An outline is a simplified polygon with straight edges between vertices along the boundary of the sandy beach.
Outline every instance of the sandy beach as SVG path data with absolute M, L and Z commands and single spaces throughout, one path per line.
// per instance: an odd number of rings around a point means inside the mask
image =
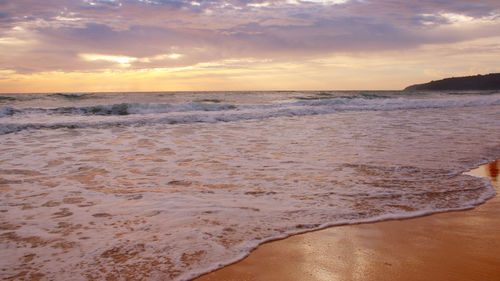
M 199 280 L 272 281 L 347 280 L 500 281 L 500 188 L 497 181 L 500 156 L 500 0 L 353 1 L 347 0 L 213 0 L 209 1 L 125 0 L 0 0 L 0 280 L 79 281 L 184 281 Z M 464 174 L 483 165 L 483 177 Z M 496 178 L 495 188 L 488 177 Z
M 496 196 L 472 210 L 443 213 L 404 220 L 396 220 L 365 224 L 340 226 L 290 237 L 286 239 L 263 244 L 242 261 L 205 275 L 195 280 L 199 281 L 218 280 L 469 280 L 500 280 L 500 242 L 499 238 L 500 228 L 500 198 Z M 498 192 L 499 188 L 499 175 L 500 161 L 497 160 L 472 171 L 475 175 L 489 176 Z

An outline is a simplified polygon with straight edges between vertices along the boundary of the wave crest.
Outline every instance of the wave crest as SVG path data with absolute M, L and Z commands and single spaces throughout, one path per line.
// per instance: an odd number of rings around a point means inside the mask
M 409 99 L 401 97 L 395 98 L 368 97 L 319 99 L 267 104 L 239 105 L 230 104 L 189 102 L 173 104 L 127 103 L 79 107 L 41 108 L 24 108 L 4 107 L 0 108 L 0 119 L 9 121 L 9 123 L 0 124 L 0 134 L 4 134 L 29 129 L 52 128 L 79 128 L 105 126 L 157 123 L 171 124 L 204 122 L 209 123 L 272 118 L 327 114 L 348 111 L 381 111 L 408 110 L 432 108 L 453 108 L 487 106 L 495 106 L 500 105 L 500 95 L 484 96 Z

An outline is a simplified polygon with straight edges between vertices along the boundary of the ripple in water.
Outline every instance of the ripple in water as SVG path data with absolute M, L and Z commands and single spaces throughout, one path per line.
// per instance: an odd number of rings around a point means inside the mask
M 466 175 L 463 172 L 500 155 L 498 105 L 482 106 L 332 112 L 320 115 L 308 115 L 208 123 L 166 124 L 152 122 L 70 129 L 66 127 L 21 131 L 1 136 L 0 173 L 0 242 L 2 265 L 0 277 L 6 279 L 22 273 L 24 278 L 67 279 L 75 280 L 124 278 L 154 280 L 185 280 L 243 257 L 261 242 L 331 225 L 416 216 L 441 211 L 471 208 L 496 194 L 487 180 Z M 498 168 L 490 168 L 490 174 L 498 174 Z

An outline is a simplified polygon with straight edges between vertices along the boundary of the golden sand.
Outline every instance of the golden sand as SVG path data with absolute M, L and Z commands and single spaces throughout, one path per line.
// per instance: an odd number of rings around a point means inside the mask
M 472 210 L 443 213 L 404 220 L 396 220 L 365 224 L 341 226 L 294 236 L 286 239 L 261 245 L 246 258 L 241 261 L 200 277 L 196 281 L 251 280 L 343 280 L 468 280 L 500 280 L 500 198 L 497 196 Z M 495 161 L 471 172 L 476 175 L 489 176 L 499 192 L 499 171 L 500 161 Z

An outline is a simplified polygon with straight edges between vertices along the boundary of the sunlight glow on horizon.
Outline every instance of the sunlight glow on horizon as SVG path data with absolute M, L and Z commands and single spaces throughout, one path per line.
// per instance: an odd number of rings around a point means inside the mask
M 295 62 L 260 60 L 251 58 L 213 61 L 188 66 L 165 68 L 135 69 L 123 68 L 102 70 L 98 72 L 48 72 L 24 75 L 11 72 L 0 71 L 0 87 L 4 93 L 23 92 L 27 93 L 40 92 L 75 92 L 77 88 L 79 92 L 152 91 L 207 91 L 230 90 L 377 90 L 400 90 L 411 84 L 430 81 L 431 79 L 452 76 L 474 75 L 482 71 L 484 75 L 495 70 L 496 62 L 491 60 L 484 52 L 463 57 L 464 48 L 491 44 L 500 39 L 498 37 L 465 43 L 449 44 L 444 49 L 442 45 L 429 45 L 421 47 L 418 58 L 413 52 L 364 55 L 354 57 L 347 55 L 337 55 L 313 58 L 305 62 Z M 443 68 L 442 62 L 435 59 L 435 53 L 455 63 Z M 475 63 L 479 66 L 463 71 L 464 67 Z M 500 56 L 500 49 L 494 55 Z
M 173 53 L 171 54 L 167 54 L 157 55 L 153 57 L 148 57 L 142 58 L 123 56 L 106 55 L 96 54 L 78 54 L 82 59 L 88 61 L 107 61 L 116 63 L 122 67 L 130 67 L 132 62 L 150 62 L 156 60 L 172 59 L 174 60 L 183 56 L 177 53 Z
M 119 64 L 119 65 L 123 67 L 127 67 L 130 66 L 130 63 L 137 60 L 138 59 L 133 57 L 119 56 L 106 55 L 90 54 L 80 54 L 80 58 L 81 56 L 84 60 L 91 61 L 99 61 L 99 60 L 115 62 Z
M 481 0 L 470 6 L 465 0 L 431 0 L 424 3 L 414 0 L 397 3 L 387 0 L 360 1 L 342 0 L 260 0 L 249 1 L 229 0 L 200 1 L 98 0 L 63 0 L 32 5 L 26 0 L 7 0 L 0 4 L 0 19 L 6 19 L 0 26 L 0 92 L 149 91 L 236 90 L 399 90 L 409 85 L 447 77 L 500 72 L 500 2 Z

